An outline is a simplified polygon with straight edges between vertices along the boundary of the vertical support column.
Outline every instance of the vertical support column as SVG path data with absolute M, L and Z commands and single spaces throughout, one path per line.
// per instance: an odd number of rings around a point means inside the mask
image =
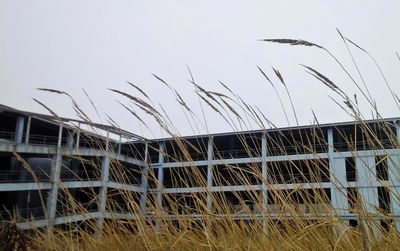
M 363 204 L 363 208 L 366 213 L 371 213 L 376 214 L 376 208 L 380 208 L 379 207 L 377 192 L 377 187 L 372 185 L 376 182 L 376 177 L 375 157 L 373 156 L 361 157 L 356 157 L 356 166 L 358 177 L 357 186 L 359 186 L 359 194 L 361 197 L 361 201 Z
M 62 158 L 60 151 L 59 151 L 53 156 L 52 160 L 51 181 L 52 185 L 49 195 L 48 193 L 47 204 L 47 212 L 49 223 L 49 227 L 51 228 L 54 222 L 54 221 L 56 214 L 58 195 L 58 191 L 60 179 L 61 166 Z
M 55 219 L 57 206 L 58 196 L 58 190 L 60 181 L 61 165 L 62 161 L 61 146 L 61 139 L 62 135 L 63 125 L 60 123 L 58 139 L 57 149 L 57 153 L 53 156 L 52 161 L 50 180 L 52 184 L 52 186 L 47 198 L 47 206 L 46 204 L 47 209 L 48 225 L 49 229 L 51 229 Z
M 20 144 L 22 143 L 23 137 L 24 128 L 25 118 L 23 116 L 19 116 L 17 119 L 16 125 L 15 136 L 14 141 L 15 139 L 15 143 Z
M 262 164 L 262 196 L 263 208 L 260 208 L 263 215 L 266 215 L 268 203 L 267 184 L 268 175 L 267 168 L 267 145 L 266 132 L 263 132 L 262 135 L 261 149 L 262 153 L 262 160 L 261 158 Z M 266 219 L 263 219 L 263 232 L 266 233 L 267 231 L 268 223 Z
M 399 187 L 400 185 L 400 172 L 398 171 L 400 168 L 400 149 L 396 149 L 398 151 L 393 154 L 388 155 L 388 161 L 387 159 L 388 167 L 388 171 L 389 185 L 391 186 L 395 186 Z M 400 144 L 400 120 L 396 120 L 392 122 L 395 124 L 397 143 L 395 146 L 399 146 Z
M 57 144 L 58 152 L 59 152 L 60 147 L 61 149 L 62 139 L 63 126 L 61 123 L 59 129 L 58 140 Z
M 347 192 L 344 186 L 346 183 L 345 167 L 345 163 L 344 158 L 340 158 L 334 159 L 334 145 L 333 128 L 328 128 L 327 132 L 328 140 L 328 155 L 330 174 L 331 199 L 333 209 L 340 215 L 348 214 L 346 209 L 344 208 L 348 208 L 347 197 Z
M 262 135 L 262 145 L 261 143 L 262 149 L 262 180 L 263 178 L 262 187 L 263 205 L 266 206 L 267 206 L 268 202 L 267 193 L 267 185 L 266 183 L 268 178 L 267 167 L 267 145 L 266 134 L 265 131 Z
M 108 152 L 109 150 L 109 130 L 107 130 L 106 138 L 106 142 L 105 151 Z
M 208 140 L 207 153 L 207 207 L 211 212 L 212 208 L 212 200 L 211 189 L 213 186 L 213 167 L 212 162 L 214 157 L 213 142 L 213 138 L 211 135 Z
M 97 233 L 97 237 L 99 237 L 104 225 L 104 215 L 106 211 L 107 190 L 109 178 L 109 173 L 110 159 L 107 153 L 106 154 L 102 159 L 101 168 L 102 168 L 101 179 L 101 185 L 102 185 L 99 192 L 98 203 L 98 209 L 100 214 L 98 219 L 97 222 L 97 228 L 98 226 Z
M 80 139 L 80 122 L 78 122 L 78 128 L 77 133 L 76 146 L 75 144 L 76 149 L 79 149 Z
M 145 216 L 146 212 L 147 197 L 148 183 L 149 168 L 148 159 L 148 142 L 146 142 L 145 145 L 145 153 L 144 162 L 145 164 L 144 169 L 142 173 L 141 182 L 142 192 L 140 200 L 140 207 L 142 215 Z
M 25 144 L 29 144 L 30 132 L 31 120 L 31 116 L 28 116 L 27 126 L 26 129 Z
M 334 148 L 333 129 L 328 127 L 327 131 L 328 143 L 328 157 L 330 176 L 331 189 L 331 193 L 332 207 L 337 211 L 339 207 L 340 209 L 343 202 L 339 201 L 340 197 L 338 197 L 339 192 L 341 191 L 337 188 L 340 187 L 340 182 L 335 165 L 334 164 L 334 157 L 333 159 Z
M 391 155 L 388 161 L 389 180 L 389 184 L 395 186 L 400 186 L 400 177 L 399 179 L 400 174 L 398 170 L 399 170 L 400 166 L 400 153 L 398 153 L 394 155 Z M 400 215 L 400 201 L 398 197 L 396 196 L 391 196 L 392 206 L 394 216 L 398 216 Z M 395 120 L 394 123 L 396 127 L 397 145 L 400 144 L 400 120 Z M 395 224 L 397 231 L 400 231 L 400 220 L 396 217 Z
M 338 176 L 337 171 L 338 171 L 334 164 L 334 146 L 333 129 L 328 127 L 327 131 L 328 143 L 328 157 L 330 176 L 330 182 L 332 186 L 331 190 L 331 196 L 335 197 L 336 192 L 335 187 L 340 186 L 340 180 Z M 334 208 L 336 204 L 337 204 L 333 198 L 332 197 L 332 201 Z
M 388 161 L 389 180 L 389 184 L 390 186 L 394 186 L 392 191 L 395 193 L 400 186 L 399 184 L 400 182 L 399 174 L 400 162 L 400 155 L 396 154 L 397 155 L 392 155 Z M 400 221 L 399 217 L 400 215 L 400 200 L 398 196 L 391 194 L 390 195 L 391 203 L 393 214 L 395 218 L 394 222 L 397 230 L 398 231 L 400 232 Z
M 334 152 L 334 143 L 333 134 L 333 130 L 332 128 L 328 128 L 327 130 L 328 142 L 328 150 L 329 160 L 330 162 L 333 157 L 332 155 Z
M 121 153 L 121 146 L 122 142 L 121 139 L 122 141 L 121 137 L 122 137 L 120 133 L 119 135 L 118 150 L 118 155 L 122 154 Z M 147 148 L 147 141 L 146 143 L 146 150 Z M 147 155 L 144 157 L 147 158 Z
M 164 175 L 163 163 L 164 161 L 164 142 L 162 142 L 160 143 L 159 152 L 159 158 L 158 163 L 159 167 L 158 172 L 157 194 L 157 199 L 158 205 L 162 210 L 162 194 Z
M 67 137 L 67 143 L 66 147 L 71 148 L 73 148 L 74 142 L 74 133 L 71 131 L 69 131 Z

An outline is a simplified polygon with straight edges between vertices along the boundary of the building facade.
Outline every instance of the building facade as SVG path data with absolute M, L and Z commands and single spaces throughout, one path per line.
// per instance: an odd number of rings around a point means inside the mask
M 386 119 L 250 131 L 149 140 L 115 127 L 95 124 L 88 121 L 63 118 L 21 111 L 5 106 L 0 106 L 0 208 L 2 220 L 16 219 L 20 228 L 45 227 L 89 220 L 94 220 L 100 229 L 105 220 L 113 218 L 134 219 L 132 208 L 137 208 L 143 216 L 150 217 L 160 208 L 172 217 L 178 213 L 201 216 L 197 202 L 193 201 L 193 194 L 198 194 L 202 205 L 211 211 L 219 206 L 216 198 L 223 197 L 228 204 L 228 211 L 240 219 L 272 217 L 280 213 L 276 191 L 289 196 L 287 200 L 294 201 L 293 209 L 306 214 L 317 207 L 320 200 L 305 201 L 303 193 L 312 198 L 318 197 L 331 206 L 341 218 L 351 225 L 357 225 L 357 216 L 352 209 L 358 207 L 357 201 L 362 201 L 362 207 L 384 225 L 389 223 L 382 219 L 381 215 L 390 215 L 391 221 L 399 228 L 400 205 L 398 193 L 400 189 L 400 118 Z M 129 202 L 121 196 L 120 190 L 129 198 Z M 311 202 L 313 209 L 308 208 Z

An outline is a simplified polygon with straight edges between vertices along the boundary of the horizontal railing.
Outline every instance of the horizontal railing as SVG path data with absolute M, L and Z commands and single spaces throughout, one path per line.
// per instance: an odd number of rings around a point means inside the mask
M 321 173 L 317 175 L 317 174 L 304 173 L 302 174 L 299 173 L 295 174 L 268 174 L 268 179 L 270 183 L 274 184 L 279 183 L 277 184 L 284 183 L 303 183 L 307 182 L 316 181 L 329 182 L 330 178 L 329 174 L 325 175 Z
M 12 220 L 21 221 L 26 220 L 32 218 L 38 219 L 42 219 L 45 218 L 45 214 L 44 209 L 43 207 L 36 207 L 32 208 L 18 209 L 13 209 L 8 211 L 6 210 L 0 211 L 0 216 L 2 220 Z
M 90 180 L 95 180 L 100 178 L 100 172 L 95 170 L 86 171 L 84 170 L 69 170 L 67 171 L 62 171 L 60 174 L 60 179 L 63 181 L 71 181 Z
M 311 152 L 307 148 L 313 149 L 317 152 L 326 152 L 328 145 L 326 144 L 301 145 L 301 144 L 297 146 L 291 145 L 276 146 L 272 145 L 267 147 L 268 152 L 267 155 L 270 156 L 282 155 L 295 153 L 299 154 Z M 250 149 L 243 149 L 221 150 L 215 149 L 214 154 L 214 159 L 248 158 L 251 157 L 261 157 L 261 148 L 252 148 Z M 74 140 L 73 144 L 69 145 L 69 137 L 61 137 L 62 147 L 67 147 L 85 149 L 97 149 L 101 150 L 105 149 L 105 143 L 101 140 L 91 140 L 86 137 L 85 139 L 81 138 L 79 146 L 76 146 L 76 141 Z M 29 134 L 29 138 L 28 141 L 30 145 L 39 145 L 56 146 L 59 140 L 58 136 L 34 134 Z M 110 147 L 109 150 L 117 154 L 119 153 L 119 149 L 122 150 L 121 154 L 133 157 L 139 159 L 143 159 L 143 156 L 134 155 L 134 150 L 129 147 L 122 145 L 119 148 L 118 143 L 110 143 Z M 360 141 L 351 142 L 352 147 L 356 146 L 358 148 L 364 150 L 375 149 L 376 147 L 371 146 L 370 142 Z M 16 136 L 15 132 L 5 131 L 0 131 L 0 139 L 13 142 L 15 141 Z M 206 160 L 206 153 L 200 153 L 194 152 L 189 154 L 193 160 Z M 392 148 L 397 143 L 387 139 L 383 139 L 378 142 L 383 144 L 384 148 Z M 346 142 L 334 142 L 334 147 L 338 149 L 348 149 L 350 145 Z M 176 156 L 172 155 L 171 157 L 166 157 L 166 162 L 173 162 L 177 160 L 188 161 L 182 156 Z M 26 134 L 23 134 L 23 139 L 26 143 Z M 157 159 L 155 156 L 151 159 Z
M 34 134 L 30 134 L 29 137 L 29 144 L 36 145 L 57 145 L 58 141 L 58 137 L 57 136 L 39 135 Z M 62 138 L 62 140 L 66 140 L 66 138 Z
M 222 173 L 215 171 L 214 172 L 213 182 L 214 186 L 228 186 L 245 185 L 249 185 L 261 184 L 261 169 L 258 177 L 256 173 L 252 174 L 253 173 L 242 173 L 239 171 L 234 172 Z
M 184 178 L 168 179 L 164 179 L 163 182 L 164 187 L 169 188 L 182 188 L 206 186 L 207 180 L 206 176 L 205 178 L 204 176 L 202 180 L 200 177 L 196 178 L 190 177 L 186 177 Z
M 79 142 L 79 146 L 75 145 L 77 144 L 75 137 L 71 142 L 69 137 L 60 137 L 61 147 L 66 148 L 86 149 L 90 150 L 94 149 L 101 150 L 105 150 L 106 142 L 101 140 L 91 139 L 86 138 L 81 138 Z M 58 136 L 46 135 L 33 134 L 29 134 L 29 138 L 26 139 L 27 134 L 23 134 L 22 143 L 26 142 L 30 145 L 37 146 L 57 146 L 59 141 Z M 119 147 L 119 143 L 111 142 L 110 141 L 108 151 L 113 152 L 111 153 L 127 156 L 141 160 L 143 160 L 144 156 L 140 156 L 140 154 L 136 154 L 130 147 L 122 145 Z M 0 144 L 2 140 L 7 142 L 16 143 L 16 135 L 14 132 L 4 131 L 0 131 Z
M 179 162 L 198 161 L 202 161 L 207 160 L 207 152 L 202 153 L 194 152 L 189 152 L 188 155 L 189 157 L 184 156 L 183 154 L 165 153 L 164 157 L 164 161 L 168 163 L 173 162 Z M 157 163 L 158 161 L 158 156 L 153 156 L 152 159 L 152 160 L 156 161 L 152 163 Z
M 56 214 L 60 216 L 68 216 L 77 214 L 81 214 L 90 212 L 94 212 L 98 211 L 98 204 L 93 202 L 89 202 L 87 203 L 78 203 L 75 205 L 67 204 L 69 205 L 58 203 L 57 202 Z
M 334 142 L 334 147 L 336 151 L 340 151 L 345 148 L 347 152 L 348 151 L 355 149 L 360 150 L 371 150 L 380 149 L 381 144 L 385 149 L 392 148 L 396 148 L 398 143 L 389 139 L 377 139 L 380 141 L 374 141 L 376 140 L 370 141 L 364 141 L 344 142 Z
M 15 220 L 19 222 L 31 219 L 32 217 L 36 220 L 45 218 L 45 209 L 42 207 L 32 207 L 34 208 L 14 209 L 8 210 L 4 210 L 0 211 L 0 219 L 5 220 Z M 70 205 L 72 206 L 60 205 L 59 202 L 56 211 L 58 216 L 68 216 L 72 215 L 98 211 L 98 207 L 97 203 L 79 203 L 75 206 Z
M 1 139 L 9 141 L 14 141 L 15 139 L 15 133 L 6 131 L 0 131 L 0 139 Z
M 30 182 L 34 182 L 38 181 L 39 182 L 48 181 L 49 179 L 49 174 L 48 174 L 44 172 L 39 172 L 35 171 L 32 173 L 26 170 L 1 170 L 0 173 L 0 183 L 9 183 Z
M 0 183 L 11 183 L 34 182 L 48 182 L 50 179 L 50 174 L 43 172 L 39 172 L 35 171 L 32 173 L 26 170 L 5 170 L 7 171 L 2 170 L 0 173 Z M 94 170 L 88 171 L 82 170 L 74 171 L 62 171 L 60 174 L 60 179 L 63 181 L 69 181 L 90 180 L 97 180 L 100 176 L 100 172 Z
M 322 203 L 320 204 L 292 204 L 283 206 L 275 204 L 271 204 L 267 205 L 266 209 L 269 214 L 287 214 L 295 212 L 295 213 L 304 214 L 321 213 L 326 212 L 329 207 L 328 206 Z
M 226 150 L 220 151 L 216 149 L 214 153 L 215 158 L 218 159 L 222 158 L 223 159 L 242 158 L 257 157 L 261 157 L 261 149 L 242 149 Z
M 327 143 L 321 144 L 313 144 L 305 143 L 303 144 L 297 141 L 295 145 L 288 145 L 276 146 L 276 144 L 268 146 L 268 152 L 267 154 L 271 156 L 282 155 L 297 153 L 299 154 L 310 153 L 317 152 L 315 153 L 327 152 L 328 148 L 328 144 Z

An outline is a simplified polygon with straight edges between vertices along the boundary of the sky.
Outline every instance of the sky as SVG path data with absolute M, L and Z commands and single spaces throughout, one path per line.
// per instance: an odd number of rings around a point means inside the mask
M 400 1 L 349 1 L 345 0 L 329 1 L 210 1 L 42 1 L 0 0 L 0 103 L 27 111 L 47 113 L 33 98 L 40 100 L 63 117 L 76 117 L 71 102 L 66 96 L 40 91 L 36 88 L 50 88 L 68 92 L 96 122 L 107 123 L 106 113 L 123 128 L 132 132 L 149 138 L 166 136 L 158 127 L 154 120 L 134 107 L 135 111 L 147 122 L 151 130 L 147 129 L 118 103 L 128 104 L 130 100 L 108 90 L 117 89 L 141 97 L 140 93 L 125 82 L 130 81 L 145 91 L 151 98 L 155 106 L 162 106 L 181 135 L 225 132 L 233 130 L 224 120 L 198 99 L 190 82 L 189 67 L 197 83 L 207 90 L 228 93 L 218 82 L 224 82 L 247 103 L 259 107 L 265 116 L 276 125 L 281 127 L 296 124 L 288 96 L 271 67 L 278 69 L 284 79 L 293 101 L 299 123 L 305 125 L 313 122 L 313 111 L 321 124 L 352 120 L 329 96 L 337 98 L 332 91 L 307 73 L 301 64 L 313 67 L 333 81 L 350 96 L 357 95 L 361 111 L 367 119 L 371 117 L 371 106 L 362 98 L 362 94 L 336 62 L 324 51 L 314 48 L 267 43 L 259 40 L 267 38 L 287 38 L 302 39 L 322 45 L 335 55 L 365 92 L 363 79 L 383 118 L 400 116 L 399 111 L 378 68 L 367 54 L 353 46 L 348 47 L 361 73 L 361 77 L 336 29 L 361 46 L 374 56 L 394 93 L 400 95 L 400 59 L 396 57 L 400 43 Z M 156 74 L 176 89 L 199 118 L 199 129 L 194 129 L 193 123 L 188 123 L 185 114 L 168 88 L 151 75 Z M 288 123 L 278 97 L 272 87 L 258 71 L 257 66 L 261 67 L 274 83 L 281 98 L 289 119 Z M 83 90 L 87 92 L 99 111 L 99 118 Z M 257 124 L 251 123 L 245 129 L 258 129 Z

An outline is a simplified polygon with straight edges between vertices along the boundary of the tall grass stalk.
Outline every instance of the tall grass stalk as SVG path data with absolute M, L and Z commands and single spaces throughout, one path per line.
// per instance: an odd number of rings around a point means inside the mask
M 140 209 L 140 194 L 121 189 L 109 189 L 106 209 L 109 213 L 102 230 L 98 229 L 97 220 L 89 218 L 83 222 L 72 223 L 62 227 L 55 227 L 52 232 L 36 229 L 29 234 L 32 247 L 42 250 L 170 250 L 377 250 L 397 250 L 400 245 L 399 234 L 395 227 L 399 219 L 381 210 L 369 211 L 367 202 L 360 197 L 347 199 L 355 202 L 355 208 L 333 208 L 331 202 L 333 197 L 339 195 L 345 198 L 349 196 L 345 191 L 346 184 L 342 184 L 329 167 L 329 159 L 319 157 L 316 146 L 326 147 L 323 152 L 333 151 L 319 124 L 312 125 L 307 135 L 295 128 L 288 134 L 275 126 L 259 108 L 244 101 L 240 95 L 221 82 L 227 93 L 221 93 L 205 89 L 197 83 L 189 69 L 190 78 L 200 102 L 203 120 L 199 118 L 194 110 L 174 88 L 158 75 L 153 76 L 166 88 L 170 90 L 194 132 L 199 132 L 201 127 L 208 131 L 206 109 L 215 112 L 237 135 L 246 155 L 254 161 L 246 164 L 223 164 L 213 167 L 214 186 L 233 187 L 241 183 L 246 191 L 235 190 L 229 193 L 207 189 L 207 178 L 204 172 L 194 165 L 194 153 L 207 160 L 207 143 L 200 140 L 194 144 L 181 137 L 174 120 L 166 113 L 162 106 L 156 106 L 147 92 L 129 82 L 138 95 L 114 89 L 109 89 L 125 101 L 119 101 L 128 112 L 146 128 L 151 128 L 150 123 L 156 123 L 161 130 L 172 139 L 173 148 L 162 153 L 166 162 L 187 162 L 189 167 L 171 169 L 168 186 L 172 188 L 187 188 L 185 193 L 163 193 L 161 206 L 156 192 L 147 194 L 146 215 Z M 345 92 L 335 83 L 319 71 L 309 66 L 304 66 L 306 71 L 331 90 L 339 98 L 332 98 L 345 112 L 351 115 L 359 132 L 351 137 L 340 133 L 345 140 L 345 146 L 357 156 L 357 142 L 362 141 L 372 149 L 399 149 L 399 141 L 388 123 L 380 123 L 378 128 L 372 128 L 365 120 L 365 116 L 359 112 L 358 102 Z M 363 89 L 337 58 L 325 47 L 304 40 L 284 39 L 263 39 L 268 42 L 315 47 L 328 53 L 346 74 L 379 117 L 379 111 L 358 67 L 357 72 L 362 79 Z M 268 162 L 268 175 L 262 173 L 260 133 L 240 133 L 250 129 L 252 124 L 256 124 L 263 134 L 268 129 L 275 129 L 279 138 L 266 133 L 269 155 L 283 155 L 287 160 L 284 167 L 277 162 Z M 89 211 L 87 206 L 81 204 L 68 189 L 61 187 L 63 198 L 58 202 L 65 214 L 81 214 Z M 129 177 L 139 177 L 144 170 L 131 170 L 116 160 L 112 160 L 110 174 L 115 182 L 123 184 L 130 183 Z M 89 124 L 93 123 L 88 115 L 70 95 L 62 91 L 43 89 L 41 90 L 69 97 L 78 116 Z M 376 61 L 368 52 L 340 34 L 353 61 L 357 66 L 347 42 L 366 52 L 377 65 L 397 106 L 399 102 Z M 350 227 L 340 214 L 350 210 L 359 221 L 358 227 Z M 143 157 L 149 166 L 148 181 L 156 187 L 161 187 L 148 157 Z M 395 203 L 400 203 L 399 193 L 389 182 L 381 181 L 381 185 L 388 189 Z M 297 125 L 299 124 L 290 92 L 279 71 L 273 69 L 288 94 Z M 278 90 L 264 71 L 258 67 L 261 73 L 271 85 L 278 96 L 288 123 L 289 119 Z M 92 187 L 85 192 L 92 198 L 91 204 L 99 204 L 97 193 Z M 291 160 L 289 156 L 294 151 L 296 155 L 306 154 L 311 157 L 299 162 Z M 333 187 L 329 197 L 323 183 L 326 178 L 332 181 Z M 214 159 L 223 159 L 227 156 L 214 145 Z M 393 159 L 388 159 L 396 169 L 393 175 L 400 175 L 399 163 Z M 389 223 L 387 229 L 381 226 L 377 219 L 382 219 Z M 378 132 L 385 134 L 389 142 L 381 142 Z M 58 114 L 38 100 L 37 102 L 59 118 Z M 269 191 L 267 201 L 264 195 L 264 187 Z M 97 163 L 85 163 L 98 169 Z M 96 106 L 86 93 L 97 114 Z M 154 151 L 160 151 L 157 147 L 149 146 Z M 97 171 L 100 180 L 101 169 Z

